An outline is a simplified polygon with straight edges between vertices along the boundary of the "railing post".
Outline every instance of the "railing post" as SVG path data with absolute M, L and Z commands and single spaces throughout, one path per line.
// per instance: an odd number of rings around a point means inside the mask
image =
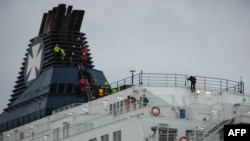
M 177 81 L 176 83 L 177 79 L 177 75 L 175 73 L 175 88 L 177 85 Z
M 166 73 L 166 88 L 168 83 L 168 81 L 167 83 L 168 79 L 168 75 Z
M 142 79 L 142 75 L 143 73 L 141 69 L 141 72 L 139 74 L 139 84 L 142 85 L 143 84 Z
M 222 79 L 220 79 L 220 95 L 222 92 Z
M 204 88 L 206 91 L 206 77 L 204 77 Z
M 148 86 L 150 86 L 150 81 L 149 83 L 150 79 L 149 81 L 150 77 L 148 73 Z
M 228 92 L 228 79 L 226 82 L 226 92 Z
M 133 83 L 134 75 L 135 70 L 130 70 L 131 74 L 132 74 L 131 79 L 131 83 L 133 87 Z
M 185 74 L 185 88 L 187 85 L 187 76 Z

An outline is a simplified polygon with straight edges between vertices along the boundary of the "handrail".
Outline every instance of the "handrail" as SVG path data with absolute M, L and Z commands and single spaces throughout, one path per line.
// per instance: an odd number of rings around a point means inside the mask
M 189 83 L 187 79 L 189 75 L 179 74 L 174 74 L 154 73 L 139 73 L 134 75 L 115 82 L 110 84 L 111 88 L 117 88 L 124 89 L 132 86 L 132 84 L 135 85 L 156 86 L 163 86 L 170 87 L 168 86 L 177 87 L 189 87 Z M 197 80 L 196 83 L 196 88 L 205 89 L 219 90 L 220 92 L 227 91 L 225 92 L 240 93 L 244 93 L 244 83 L 220 78 L 207 77 L 201 76 L 195 76 Z
M 68 105 L 54 110 L 52 111 L 52 115 L 66 110 L 70 109 L 83 104 L 84 103 L 75 103 Z

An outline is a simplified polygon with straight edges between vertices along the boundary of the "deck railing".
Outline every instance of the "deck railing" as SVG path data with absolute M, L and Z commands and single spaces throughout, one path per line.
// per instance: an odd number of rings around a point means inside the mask
M 137 74 L 136 74 L 118 81 L 110 84 L 111 88 L 114 88 L 125 89 L 134 85 L 157 86 L 176 87 L 190 87 L 190 83 L 187 79 L 189 75 L 179 74 L 173 74 L 153 73 L 139 73 Z M 226 91 L 226 92 L 239 93 L 244 93 L 244 83 L 220 78 L 207 77 L 199 76 L 195 76 L 197 80 L 196 81 L 196 88 L 204 89 L 207 90 L 207 89 L 218 90 L 221 92 Z

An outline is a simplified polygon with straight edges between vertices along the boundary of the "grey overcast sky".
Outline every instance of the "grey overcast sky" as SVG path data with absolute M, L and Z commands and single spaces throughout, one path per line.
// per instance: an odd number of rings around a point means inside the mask
M 1 45 L 0 60 L 1 65 L 0 74 L 1 79 L 0 88 L 0 110 L 7 107 L 7 104 L 20 71 L 30 39 L 38 35 L 43 14 L 60 4 L 72 5 L 74 9 L 80 9 L 85 10 L 85 14 L 81 30 L 86 34 L 87 39 L 96 69 L 103 71 L 109 82 L 113 82 L 131 75 L 129 70 L 133 69 L 137 72 L 141 71 L 151 73 L 172 73 L 222 78 L 239 81 L 241 75 L 245 84 L 245 93 L 250 93 L 250 0 L 0 0 L 0 47 Z

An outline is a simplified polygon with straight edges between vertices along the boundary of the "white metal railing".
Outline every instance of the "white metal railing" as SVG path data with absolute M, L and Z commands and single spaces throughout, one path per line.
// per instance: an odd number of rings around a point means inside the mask
M 84 103 L 74 103 L 69 105 L 68 105 L 58 109 L 52 111 L 52 114 L 54 114 L 67 110 L 75 107 L 78 106 L 82 105 Z
M 149 86 L 166 86 L 185 87 L 189 87 L 189 83 L 187 79 L 189 75 L 179 74 L 174 74 L 154 73 L 139 73 L 123 79 L 121 80 L 110 84 L 111 88 L 115 88 L 124 89 L 137 84 Z M 228 92 L 237 93 L 244 93 L 244 83 L 220 78 L 207 77 L 201 76 L 195 76 L 197 80 L 196 81 L 196 88 L 207 89 L 214 89 L 219 91 L 220 92 L 224 91 Z

